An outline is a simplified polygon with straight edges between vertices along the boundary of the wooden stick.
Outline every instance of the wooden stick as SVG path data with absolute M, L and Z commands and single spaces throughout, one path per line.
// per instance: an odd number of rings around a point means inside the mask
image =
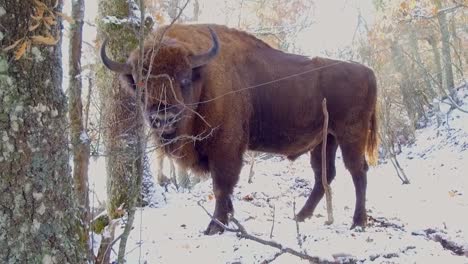
M 281 250 L 276 254 L 275 258 L 282 254 L 287 253 L 298 257 L 304 260 L 308 260 L 312 264 L 318 263 L 325 264 L 333 263 L 326 260 L 320 259 L 319 257 L 306 254 L 285 246 L 277 242 L 270 240 L 266 240 L 248 233 L 243 225 L 235 218 L 231 215 L 229 215 L 229 220 L 237 227 L 231 228 L 221 222 L 212 215 L 208 211 L 201 203 L 199 200 L 197 203 L 213 221 L 225 230 L 231 232 L 236 233 L 237 237 L 246 239 L 254 241 L 264 245 L 272 247 Z
M 325 97 L 322 102 L 322 107 L 324 115 L 323 135 L 322 148 L 322 184 L 325 192 L 326 198 L 326 203 L 328 219 L 325 223 L 327 225 L 331 225 L 334 221 L 333 215 L 332 200 L 332 195 L 330 186 L 327 179 L 327 171 L 326 148 L 327 144 L 328 126 L 329 116 L 327 108 L 327 101 Z

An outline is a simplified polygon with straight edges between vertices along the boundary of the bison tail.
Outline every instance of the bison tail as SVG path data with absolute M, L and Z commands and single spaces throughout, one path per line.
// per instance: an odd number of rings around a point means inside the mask
M 377 114 L 375 109 L 371 117 L 369 130 L 368 131 L 366 147 L 366 154 L 369 165 L 376 165 L 378 160 L 378 146 L 379 144 L 378 133 Z

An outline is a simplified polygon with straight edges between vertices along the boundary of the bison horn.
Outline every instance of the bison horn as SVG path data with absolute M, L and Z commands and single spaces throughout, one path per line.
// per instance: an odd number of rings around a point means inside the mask
M 209 27 L 210 34 L 212 39 L 212 46 L 209 51 L 205 53 L 197 55 L 193 55 L 191 58 L 191 62 L 192 68 L 200 67 L 201 66 L 205 65 L 219 53 L 219 43 L 218 38 L 215 32 Z
M 125 63 L 121 63 L 113 61 L 107 56 L 105 48 L 106 48 L 107 43 L 108 39 L 106 38 L 103 43 L 100 49 L 100 56 L 103 63 L 108 69 L 115 72 L 127 74 L 131 74 L 132 72 L 132 68 L 129 64 Z

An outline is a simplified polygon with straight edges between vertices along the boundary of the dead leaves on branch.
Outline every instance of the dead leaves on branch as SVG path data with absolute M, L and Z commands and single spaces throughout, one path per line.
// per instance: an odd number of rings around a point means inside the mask
M 54 37 L 50 36 L 43 36 L 40 35 L 36 36 L 32 36 L 31 39 L 34 44 L 52 45 L 56 45 L 58 43 L 59 39 L 55 39 Z
M 19 60 L 25 53 L 27 48 L 30 44 L 30 42 L 26 40 L 27 41 L 23 41 L 23 42 L 15 52 L 15 60 Z
M 34 9 L 28 29 L 29 34 L 13 43 L 7 47 L 3 48 L 4 53 L 14 49 L 14 59 L 18 60 L 22 58 L 26 52 L 26 51 L 30 49 L 32 45 L 44 45 L 53 46 L 57 44 L 60 38 L 52 36 L 51 32 L 53 27 L 57 25 L 57 17 L 60 17 L 72 24 L 74 24 L 74 20 L 69 16 L 63 13 L 54 10 L 58 5 L 58 0 L 55 3 L 53 7 L 50 7 L 40 0 L 33 0 Z

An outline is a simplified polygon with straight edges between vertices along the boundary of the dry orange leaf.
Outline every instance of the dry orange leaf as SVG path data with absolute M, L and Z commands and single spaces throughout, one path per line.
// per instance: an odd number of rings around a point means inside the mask
M 41 20 L 43 17 L 45 9 L 41 7 L 37 7 L 36 10 L 35 15 L 31 15 L 31 17 L 35 20 Z
M 24 41 L 18 48 L 15 52 L 15 60 L 19 60 L 25 53 L 29 44 L 29 41 Z
M 160 24 L 164 24 L 164 18 L 162 14 L 161 13 L 157 13 L 155 18 L 159 25 Z
M 33 31 L 38 28 L 41 24 L 40 22 L 36 22 L 38 23 L 34 25 L 32 25 L 29 27 L 29 31 Z
M 3 49 L 3 51 L 6 51 L 4 52 L 11 50 L 17 46 L 23 39 L 22 37 L 21 39 L 20 39 L 16 41 L 11 45 L 8 46 Z
M 68 15 L 60 12 L 55 12 L 56 14 L 66 20 L 68 23 L 73 24 L 75 23 L 74 19 Z
M 208 195 L 208 200 L 210 201 L 214 199 L 213 195 L 211 194 Z
M 46 24 L 51 25 L 56 25 L 57 23 L 53 17 L 47 16 L 49 17 L 44 17 L 43 20 L 44 20 Z
M 31 18 L 37 21 L 43 20 L 41 19 L 44 17 L 37 15 L 38 16 L 31 15 Z
M 44 3 L 40 1 L 36 0 L 34 0 L 34 2 L 36 6 L 37 7 L 47 9 L 47 5 Z
M 402 2 L 400 5 L 400 9 L 403 10 L 407 10 L 408 8 L 408 4 L 406 2 Z
M 33 43 L 38 44 L 51 45 L 55 45 L 60 40 L 55 38 L 51 36 L 44 37 L 46 36 L 37 35 L 39 36 L 32 36 L 31 38 L 33 42 Z

